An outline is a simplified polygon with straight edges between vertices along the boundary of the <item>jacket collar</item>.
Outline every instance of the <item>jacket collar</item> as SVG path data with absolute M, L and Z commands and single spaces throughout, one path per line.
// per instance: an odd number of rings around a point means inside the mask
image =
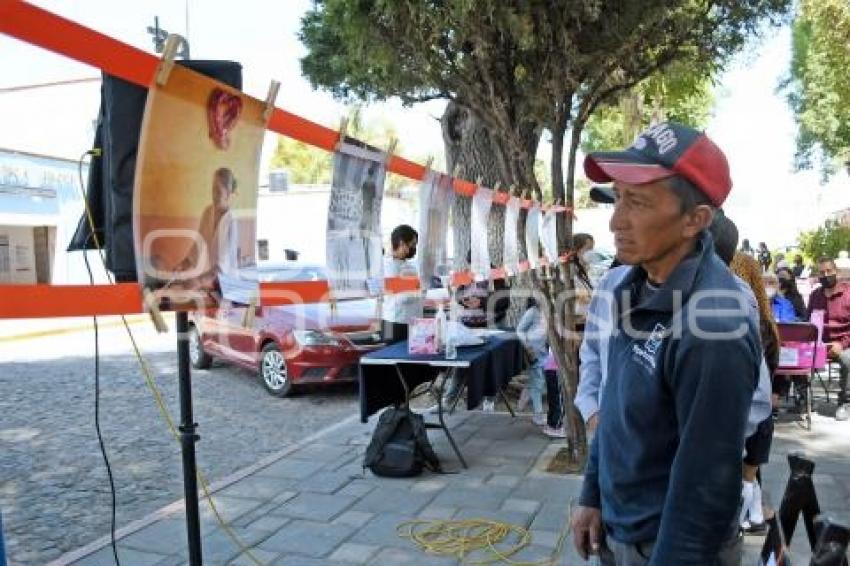
M 713 257 L 714 251 L 713 239 L 709 233 L 704 230 L 697 239 L 694 250 L 680 262 L 660 288 L 647 299 L 642 301 L 636 305 L 630 310 L 647 310 L 666 313 L 671 313 L 686 302 L 693 288 L 696 277 L 702 265 Z M 628 291 L 635 295 L 634 291 L 646 283 L 647 272 L 641 266 L 634 266 L 626 275 L 623 281 L 617 290 L 617 297 L 622 297 L 623 291 Z

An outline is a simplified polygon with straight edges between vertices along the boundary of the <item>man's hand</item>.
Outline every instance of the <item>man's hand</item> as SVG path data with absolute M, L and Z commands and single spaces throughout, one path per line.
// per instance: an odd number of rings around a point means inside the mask
M 829 357 L 832 359 L 838 358 L 841 353 L 842 353 L 843 349 L 839 342 L 833 342 L 829 344 Z
M 571 523 L 571 527 L 573 531 L 574 544 L 580 556 L 586 561 L 589 554 L 598 554 L 600 549 L 602 524 L 601 519 L 601 510 L 591 507 L 579 506 L 572 512 Z

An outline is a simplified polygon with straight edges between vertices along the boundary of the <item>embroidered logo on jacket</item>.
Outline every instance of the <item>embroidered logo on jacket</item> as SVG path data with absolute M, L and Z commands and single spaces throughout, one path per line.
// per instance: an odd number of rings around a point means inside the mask
M 660 323 L 657 323 L 647 339 L 642 344 L 634 343 L 633 350 L 636 359 L 650 371 L 654 371 L 657 365 L 656 356 L 667 333 L 667 328 Z

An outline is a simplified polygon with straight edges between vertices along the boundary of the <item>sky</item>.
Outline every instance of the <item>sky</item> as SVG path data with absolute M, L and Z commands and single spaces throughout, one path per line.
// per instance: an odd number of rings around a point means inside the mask
M 820 224 L 830 212 L 850 206 L 850 178 L 843 174 L 822 186 L 816 172 L 793 173 L 794 119 L 777 85 L 787 71 L 790 54 L 790 31 L 785 28 L 771 31 L 733 62 L 718 81 L 716 109 L 706 131 L 728 156 L 734 187 L 726 206 L 727 214 L 739 225 L 740 233 L 754 242 L 765 241 L 772 247 L 794 243 L 798 232 Z M 306 52 L 297 36 L 302 14 L 312 5 L 309 0 L 266 1 L 242 0 L 235 11 L 232 3 L 219 0 L 150 0 L 139 2 L 38 0 L 32 3 L 152 53 L 154 47 L 146 29 L 158 15 L 161 27 L 188 37 L 193 59 L 229 59 L 242 62 L 244 91 L 263 100 L 272 79 L 282 82 L 276 105 L 311 120 L 335 128 L 348 109 L 325 92 L 314 90 L 301 75 L 299 60 Z M 97 70 L 5 36 L 0 36 L 0 147 L 76 159 L 91 146 L 99 100 L 99 83 L 93 82 L 12 93 L 1 92 L 6 87 L 100 76 Z M 396 125 L 402 154 L 413 159 L 429 154 L 442 155 L 442 139 L 438 120 L 445 105 L 440 100 L 404 109 L 397 100 L 368 106 L 363 113 L 366 121 L 380 119 Z M 268 133 L 264 150 L 263 165 L 267 164 L 278 134 Z M 594 222 L 594 230 L 605 231 L 605 220 Z M 548 155 L 548 142 L 542 142 L 539 155 Z

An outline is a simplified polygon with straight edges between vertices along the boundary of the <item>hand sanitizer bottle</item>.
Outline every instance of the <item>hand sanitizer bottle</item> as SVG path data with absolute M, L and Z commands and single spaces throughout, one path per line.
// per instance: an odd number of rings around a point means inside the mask
M 447 328 L 446 315 L 442 304 L 440 304 L 435 316 L 436 322 L 436 335 L 435 340 L 438 352 L 444 351 L 446 344 L 446 336 Z

